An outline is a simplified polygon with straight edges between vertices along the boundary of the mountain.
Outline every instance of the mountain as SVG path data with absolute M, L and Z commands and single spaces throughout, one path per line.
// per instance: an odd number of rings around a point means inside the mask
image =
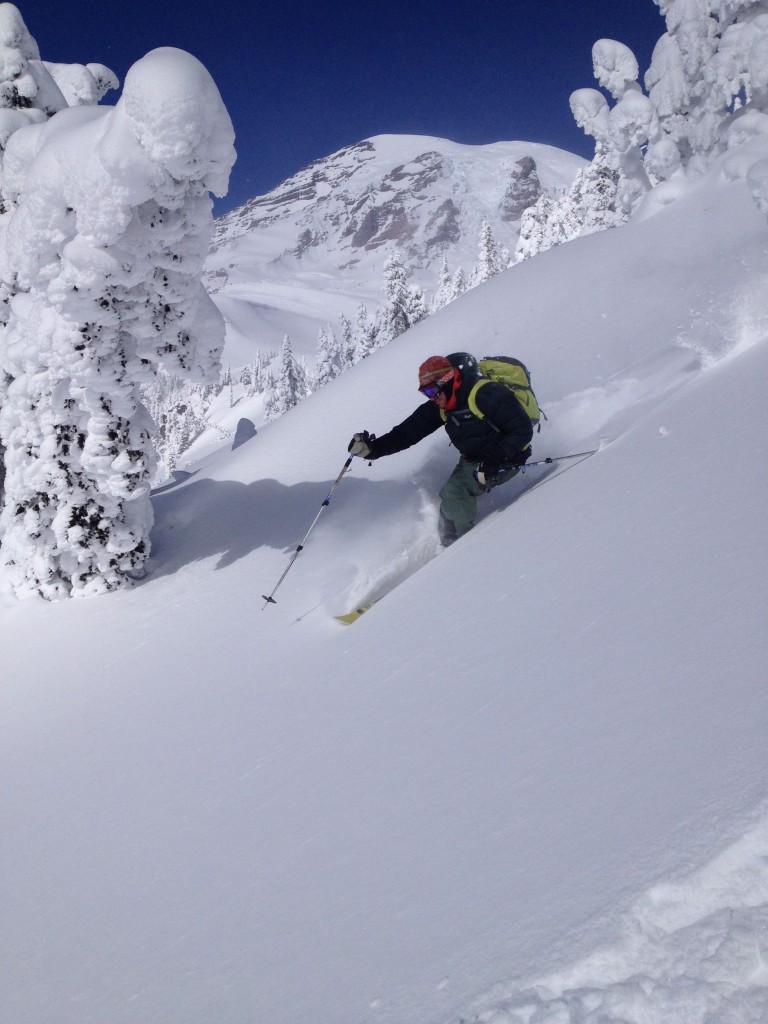
M 314 353 L 319 328 L 329 322 L 336 326 L 341 312 L 353 320 L 360 301 L 370 305 L 372 313 L 383 300 L 383 266 L 387 257 L 395 248 L 401 254 L 412 282 L 433 293 L 444 256 L 453 273 L 461 266 L 469 274 L 477 263 L 481 224 L 487 219 L 498 243 L 514 251 L 521 213 L 543 193 L 554 194 L 569 186 L 585 160 L 551 146 L 522 142 L 504 142 L 483 146 L 467 146 L 428 136 L 378 136 L 344 149 L 303 169 L 267 195 L 256 197 L 218 221 L 205 280 L 228 323 L 227 358 L 234 366 L 253 360 L 254 347 L 277 348 L 287 331 L 300 352 Z
M 709 176 L 647 203 L 628 224 L 558 247 L 496 276 L 382 348 L 235 449 L 222 445 L 156 494 L 151 574 L 133 589 L 88 601 L 0 601 L 0 728 L 3 1020 L 52 1024 L 459 1024 L 664 1022 L 670 1024 L 757 1024 L 768 1019 L 768 744 L 767 633 L 768 375 L 768 233 L 731 150 Z M 555 476 L 533 470 L 483 499 L 481 521 L 468 536 L 435 558 L 436 493 L 456 459 L 442 431 L 401 455 L 353 467 L 324 507 L 354 429 L 387 430 L 416 404 L 416 366 L 428 355 L 468 347 L 477 350 L 511 352 L 527 360 L 548 419 L 534 444 L 537 459 L 598 447 L 599 453 Z M 263 604 L 319 511 L 321 518 L 269 607 Z M 381 600 L 351 628 L 332 617 L 371 597 Z

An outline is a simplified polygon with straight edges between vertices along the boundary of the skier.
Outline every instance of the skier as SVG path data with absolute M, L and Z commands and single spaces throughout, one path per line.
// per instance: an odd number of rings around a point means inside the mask
M 500 383 L 486 382 L 474 394 L 474 404 L 481 416 L 472 411 L 469 404 L 470 392 L 481 377 L 475 357 L 467 353 L 455 353 L 446 357 L 432 356 L 419 367 L 419 389 L 428 400 L 397 426 L 381 437 L 364 431 L 355 434 L 347 448 L 351 454 L 371 461 L 409 448 L 443 425 L 460 455 L 459 462 L 440 491 L 439 535 L 442 546 L 447 546 L 471 529 L 475 521 L 478 496 L 514 477 L 531 455 L 532 423 L 512 391 Z

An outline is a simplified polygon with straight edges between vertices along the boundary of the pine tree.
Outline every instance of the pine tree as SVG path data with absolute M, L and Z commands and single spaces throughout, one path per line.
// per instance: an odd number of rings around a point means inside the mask
M 10 137 L 18 128 L 44 121 L 68 106 L 96 103 L 110 89 L 117 88 L 119 84 L 113 72 L 102 65 L 53 65 L 42 62 L 37 44 L 30 34 L 18 9 L 11 3 L 0 4 L 0 111 L 8 111 L 3 120 L 3 142 L 0 148 L 0 170 L 4 161 L 4 152 Z M 18 291 L 15 265 L 5 257 L 4 246 L 0 244 L 0 330 L 8 323 L 11 299 Z M 0 236 L 4 235 L 9 217 L 17 205 L 18 195 L 17 187 L 0 173 Z M 51 71 L 56 71 L 62 79 L 79 79 L 82 83 L 79 95 L 65 96 Z M 11 374 L 0 366 L 0 409 L 4 403 L 13 378 Z M 4 445 L 0 439 L 0 509 L 3 501 L 5 472 L 4 459 Z M 90 82 L 90 92 L 84 87 Z
M 432 313 L 453 301 L 456 297 L 455 284 L 453 277 L 449 269 L 447 258 L 444 256 L 442 261 L 438 286 L 432 302 Z
M 331 327 L 328 324 L 325 328 L 321 328 L 318 335 L 317 355 L 315 369 L 312 379 L 314 391 L 337 377 L 342 371 L 341 355 L 337 339 Z
M 305 375 L 294 355 L 290 338 L 286 333 L 282 343 L 279 360 L 278 374 L 275 380 L 269 403 L 268 419 L 276 419 L 295 406 L 307 394 Z
M 64 132 L 47 136 L 41 161 L 25 148 L 20 155 L 30 161 L 6 237 L 8 263 L 19 273 L 8 324 L 0 334 L 0 362 L 11 380 L 0 416 L 0 435 L 6 447 L 6 502 L 2 516 L 2 557 L 11 583 L 19 594 L 38 594 L 48 598 L 101 593 L 119 587 L 130 574 L 141 570 L 148 554 L 151 511 L 148 495 L 155 462 L 149 417 L 138 390 L 160 369 L 201 381 L 217 372 L 218 352 L 224 337 L 223 321 L 202 286 L 201 275 L 212 228 L 211 208 L 206 186 L 223 191 L 234 156 L 232 127 L 215 86 L 198 61 L 181 51 L 157 50 L 132 67 L 110 124 L 110 151 L 94 144 L 71 148 Z M 138 139 L 169 131 L 164 105 L 141 106 L 143 123 L 124 116 L 124 106 L 145 95 L 147 81 L 163 81 L 180 96 L 195 97 L 183 109 L 200 111 L 199 133 L 188 124 L 185 135 L 216 142 L 199 141 L 193 153 L 146 150 Z M 105 138 L 103 120 L 78 122 L 78 131 Z M 23 218 L 25 231 L 13 232 L 14 218 Z M 7 154 L 18 136 L 9 138 Z
M 379 312 L 378 321 L 378 344 L 385 344 L 402 334 L 411 326 L 408 311 L 411 300 L 405 268 L 398 253 L 393 253 L 386 262 L 384 270 L 385 304 Z
M 368 357 L 379 344 L 379 338 L 378 317 L 370 319 L 366 305 L 359 303 L 355 325 L 355 343 L 352 363 L 358 362 Z
M 353 326 L 350 320 L 342 314 L 339 319 L 340 323 L 341 332 L 339 344 L 339 355 L 341 372 L 345 371 L 355 363 L 356 355 L 356 341 Z
M 503 269 L 497 245 L 489 223 L 485 219 L 481 227 L 479 249 L 479 261 L 472 278 L 473 286 L 485 282 L 497 274 Z
M 458 297 L 467 291 L 468 285 L 464 271 L 462 267 L 458 267 L 453 276 L 453 293 L 455 298 Z
M 426 315 L 426 303 L 424 293 L 420 287 L 414 285 L 409 287 L 408 303 L 406 311 L 410 327 L 422 320 Z

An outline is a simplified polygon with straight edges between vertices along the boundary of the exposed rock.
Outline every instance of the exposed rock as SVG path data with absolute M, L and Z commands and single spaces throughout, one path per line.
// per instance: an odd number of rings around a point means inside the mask
M 543 190 L 538 175 L 536 164 L 533 158 L 529 156 L 523 156 L 514 166 L 509 183 L 500 208 L 500 218 L 506 222 L 512 222 L 520 220 L 525 209 L 534 205 L 542 194 Z
M 411 239 L 413 235 L 413 229 L 408 220 L 405 208 L 401 202 L 393 200 L 368 210 L 359 227 L 352 236 L 351 243 L 354 248 L 361 247 L 372 249 L 377 247 L 390 240 L 395 242 L 399 245 Z
M 460 212 L 451 198 L 443 202 L 429 218 L 426 225 L 427 240 L 426 245 L 428 250 L 443 250 L 460 239 L 461 234 L 458 217 Z

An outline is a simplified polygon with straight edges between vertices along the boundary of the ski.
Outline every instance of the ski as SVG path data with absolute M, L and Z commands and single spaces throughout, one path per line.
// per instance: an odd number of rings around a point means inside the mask
M 541 479 L 518 495 L 509 507 L 522 500 L 532 492 L 585 461 L 600 450 L 600 448 L 557 457 L 550 457 L 523 465 L 520 469 L 522 477 L 527 469 L 537 468 L 541 466 L 552 466 L 556 463 L 573 459 L 579 461 L 571 462 L 565 466 L 552 470 Z M 346 625 L 354 623 L 377 602 L 372 602 L 360 606 L 346 614 L 334 616 L 336 620 Z M 386 594 L 397 588 L 400 584 L 396 582 Z M 418 571 L 424 565 L 420 565 L 412 571 Z
M 371 608 L 374 604 L 369 604 L 367 605 L 363 605 L 348 613 L 341 615 L 335 616 L 336 620 L 346 624 L 352 624 L 363 614 Z

